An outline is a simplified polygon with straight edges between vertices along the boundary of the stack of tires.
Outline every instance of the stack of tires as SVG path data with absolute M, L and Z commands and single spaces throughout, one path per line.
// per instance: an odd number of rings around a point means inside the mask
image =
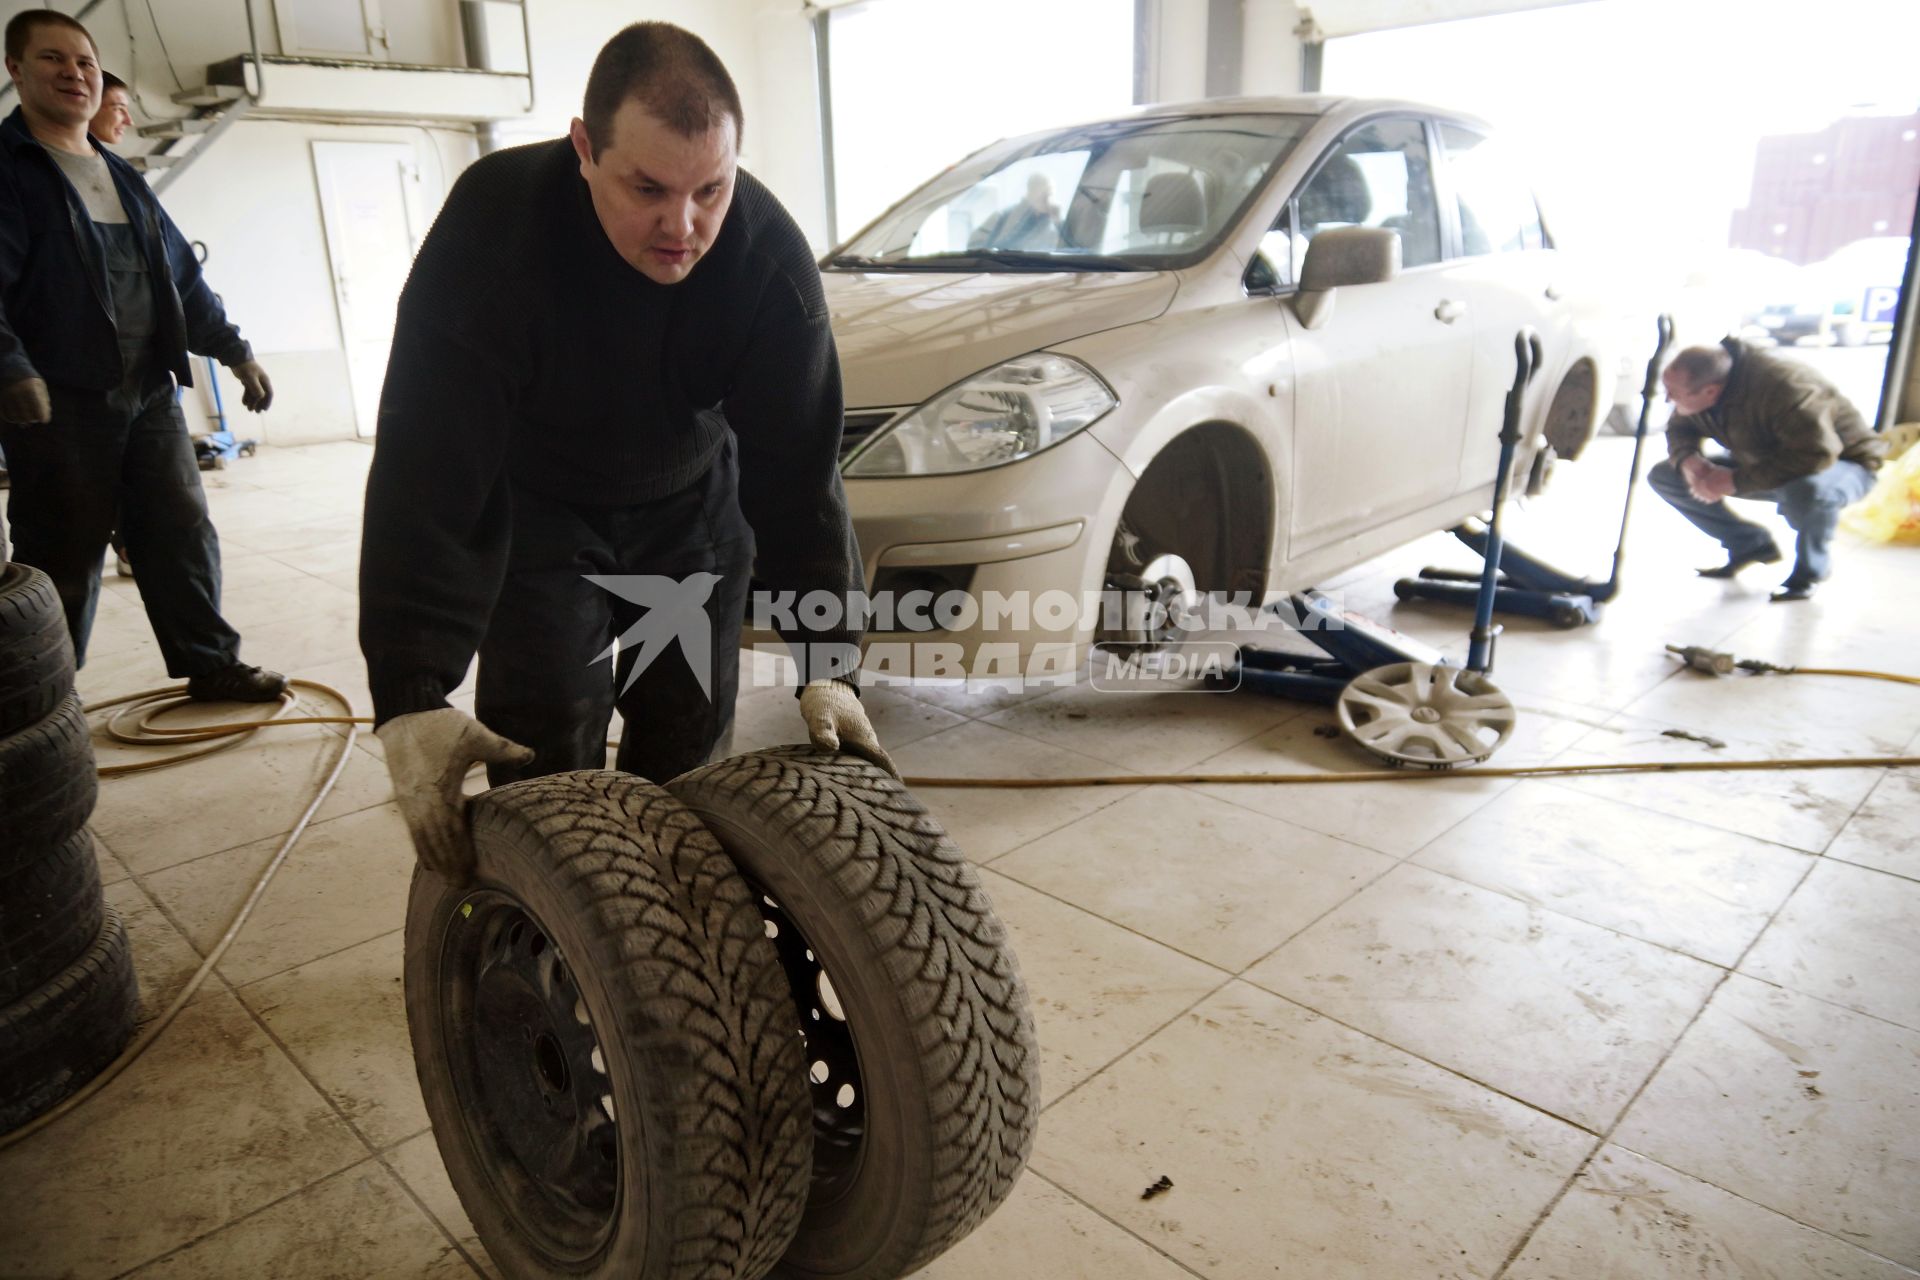
M 73 685 L 73 652 L 60 602 L 48 577 L 23 565 L 0 562 L 0 1134 L 18 1128 L 79 1089 L 117 1056 L 134 1030 L 138 1009 L 137 990 L 125 925 L 104 903 L 92 838 L 86 827 L 97 795 L 97 780 L 88 727 Z
M 589 771 L 516 782 L 478 797 L 470 812 L 477 867 L 459 884 L 422 869 L 413 882 L 406 933 L 406 1002 L 419 1078 L 447 1171 L 486 1249 L 505 1276 L 612 1280 L 892 1280 L 921 1268 L 980 1224 L 1010 1194 L 1031 1149 L 1040 1105 L 1038 1055 L 1025 985 L 977 874 L 939 825 L 896 779 L 863 761 L 803 747 L 735 756 L 659 786 L 621 772 Z

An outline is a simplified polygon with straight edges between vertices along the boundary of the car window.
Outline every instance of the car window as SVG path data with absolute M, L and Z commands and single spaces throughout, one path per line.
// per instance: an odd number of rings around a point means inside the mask
M 1450 188 L 1456 197 L 1463 254 L 1471 256 L 1539 249 L 1545 244 L 1537 203 L 1516 165 L 1494 139 L 1459 125 L 1444 122 L 1439 125 L 1444 161 Z
M 1402 266 L 1415 267 L 1437 262 L 1440 257 L 1439 214 L 1423 123 L 1409 118 L 1373 122 L 1349 134 L 1328 156 L 1298 196 L 1299 231 L 1294 269 L 1297 274 L 1307 243 L 1322 230 L 1356 226 L 1379 227 L 1398 232 L 1402 243 Z
M 1273 226 L 1264 234 L 1255 251 L 1244 278 L 1245 287 L 1249 293 L 1267 293 L 1293 284 L 1292 261 L 1294 243 L 1291 206 L 1283 206 Z
M 999 143 L 930 182 L 827 258 L 828 268 L 977 270 L 1154 269 L 1191 262 L 1217 244 L 1313 120 L 1310 116 L 1220 115 L 1115 121 Z

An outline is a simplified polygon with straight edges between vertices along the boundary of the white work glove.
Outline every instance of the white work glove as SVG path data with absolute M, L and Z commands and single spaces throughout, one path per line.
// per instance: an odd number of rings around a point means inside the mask
M 532 750 L 500 736 L 456 708 L 443 708 L 398 716 L 378 728 L 398 804 L 422 865 L 454 881 L 466 878 L 475 860 L 467 828 L 462 782 L 473 762 L 524 764 L 533 760 Z
M 51 405 L 48 387 L 45 381 L 37 377 L 27 377 L 0 386 L 0 422 L 22 425 L 35 425 L 47 423 L 51 418 Z
M 827 751 L 844 751 L 866 759 L 898 778 L 900 772 L 879 742 L 858 695 L 843 683 L 829 678 L 809 682 L 800 693 L 799 706 L 813 745 Z

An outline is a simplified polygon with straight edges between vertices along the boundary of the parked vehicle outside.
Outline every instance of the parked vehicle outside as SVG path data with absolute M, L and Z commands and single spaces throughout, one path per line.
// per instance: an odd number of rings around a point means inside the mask
M 1294 96 L 1163 107 L 995 143 L 924 185 L 822 259 L 847 396 L 842 469 L 872 591 L 1089 599 L 1120 590 L 1160 605 L 1148 614 L 941 615 L 932 634 L 966 655 L 964 674 L 1002 674 L 1012 652 L 1026 674 L 1101 637 L 1152 646 L 1180 639 L 1172 621 L 1217 592 L 1254 600 L 1314 584 L 1387 549 L 1487 510 L 1494 485 L 1503 404 L 1514 377 L 1515 332 L 1530 326 L 1545 345 L 1542 372 L 1527 392 L 1516 478 L 1537 488 L 1553 458 L 1577 456 L 1612 400 L 1611 318 L 1556 250 L 1521 168 L 1478 120 L 1430 107 L 1389 101 Z M 930 638 L 882 618 L 869 631 L 875 643 Z
M 1749 317 L 1750 336 L 1768 338 L 1781 345 L 1853 346 L 1889 341 L 1908 252 L 1908 237 L 1879 236 L 1853 241 L 1820 262 L 1800 268 L 1778 291 L 1768 294 Z

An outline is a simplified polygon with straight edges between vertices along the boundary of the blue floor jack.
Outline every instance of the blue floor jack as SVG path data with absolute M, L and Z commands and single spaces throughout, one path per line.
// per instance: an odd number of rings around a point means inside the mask
M 1610 577 L 1600 583 L 1565 573 L 1498 541 L 1497 529 L 1470 523 L 1455 527 L 1451 534 L 1499 569 L 1494 592 L 1495 611 L 1540 618 L 1567 629 L 1598 622 L 1603 606 L 1617 596 L 1622 582 L 1622 566 L 1633 497 L 1639 486 L 1640 462 L 1663 357 L 1673 339 L 1673 321 L 1664 313 L 1657 320 L 1658 344 L 1646 368 L 1641 411 L 1636 428 L 1629 480 Z M 1395 582 L 1395 596 L 1402 601 L 1420 600 L 1459 605 L 1477 605 L 1481 597 L 1482 572 L 1425 567 L 1418 577 Z M 1510 421 L 1503 427 L 1500 476 L 1495 501 L 1495 525 L 1507 482 L 1507 470 L 1518 435 L 1517 423 Z
M 240 457 L 252 457 L 256 451 L 258 442 L 254 439 L 237 440 L 231 429 L 225 410 L 218 377 L 218 369 L 212 357 L 205 357 L 207 375 L 214 403 L 214 420 L 215 430 L 194 440 L 197 465 L 201 471 L 224 469 L 229 462 Z
M 1333 705 L 1341 735 L 1393 766 L 1444 769 L 1482 762 L 1510 737 L 1518 715 L 1510 699 L 1488 680 L 1499 626 L 1492 621 L 1501 587 L 1502 544 L 1500 523 L 1520 431 L 1524 392 L 1541 364 L 1542 350 L 1538 335 L 1530 327 L 1516 334 L 1516 376 L 1504 406 L 1499 467 L 1492 510 L 1482 540 L 1484 566 L 1476 589 L 1461 582 L 1447 584 L 1471 595 L 1476 611 L 1465 667 L 1449 664 L 1437 649 L 1337 607 L 1326 595 L 1313 591 L 1295 593 L 1268 609 L 1326 656 L 1317 658 L 1241 646 L 1236 675 L 1241 688 Z

